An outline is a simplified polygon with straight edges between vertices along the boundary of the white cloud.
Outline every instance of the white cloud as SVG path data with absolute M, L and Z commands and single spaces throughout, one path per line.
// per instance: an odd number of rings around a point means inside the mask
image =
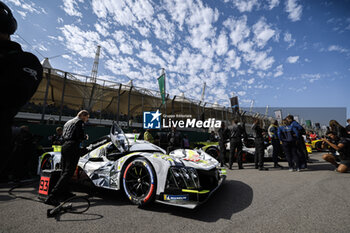
M 80 56 L 85 57 L 93 58 L 95 55 L 96 45 L 100 44 L 101 40 L 98 33 L 94 31 L 84 31 L 82 30 L 78 27 L 74 25 L 64 25 L 64 26 L 60 28 L 65 39 L 65 43 L 67 48 L 72 51 L 78 53 Z
M 247 83 L 250 85 L 254 83 L 255 79 L 254 78 L 250 78 L 252 79 L 247 80 Z
M 70 16 L 82 17 L 82 13 L 77 10 L 79 10 L 78 3 L 78 2 L 83 4 L 84 0 L 63 0 L 63 6 L 61 8 Z
M 297 62 L 299 58 L 299 56 L 290 56 L 287 58 L 287 62 L 292 64 Z
M 165 15 L 163 14 L 158 14 L 156 19 L 153 20 L 154 32 L 157 38 L 161 40 L 165 40 L 169 45 L 174 41 L 175 37 L 175 25 L 167 20 Z
M 216 53 L 220 56 L 225 54 L 227 52 L 228 48 L 228 40 L 225 32 L 223 31 L 222 30 L 217 41 L 216 49 Z
M 96 29 L 101 35 L 105 37 L 109 35 L 109 33 L 107 29 L 100 24 L 98 23 L 97 23 L 94 25 Z
M 288 32 L 287 32 L 285 33 L 284 34 L 284 41 L 288 43 L 288 48 L 289 48 L 295 45 L 296 40 L 292 38 L 292 34 Z
M 44 8 L 40 7 L 37 7 L 34 2 L 29 1 L 25 2 L 18 0 L 6 0 L 9 2 L 13 4 L 18 7 L 22 8 L 22 10 L 18 11 L 17 9 L 17 11 L 24 19 L 26 16 L 26 12 L 38 14 L 42 13 L 47 14 L 47 13 Z
M 240 96 L 245 96 L 246 94 L 246 92 L 244 91 L 239 91 L 236 93 Z
M 250 12 L 252 11 L 254 7 L 258 7 L 259 5 L 258 1 L 256 0 L 231 0 L 232 4 L 241 12 Z M 229 2 L 229 0 L 224 1 L 227 2 Z
M 268 6 L 268 7 L 270 10 L 278 6 L 280 2 L 280 0 L 268 0 L 269 5 Z
M 230 50 L 227 54 L 227 58 L 225 60 L 227 69 L 226 67 L 225 70 L 228 71 L 232 68 L 236 69 L 237 71 L 240 68 L 241 64 L 241 58 L 237 56 L 235 51 L 234 50 Z
M 248 37 L 250 33 L 250 30 L 248 26 L 247 25 L 247 16 L 243 16 L 238 19 L 230 18 L 229 18 L 223 22 L 223 25 L 229 29 L 230 31 L 230 38 L 233 45 L 236 45 L 244 39 Z
M 215 32 L 216 28 L 212 26 L 218 19 L 219 15 L 218 10 L 214 8 L 214 10 L 209 7 L 205 6 L 202 2 L 198 2 L 198 4 L 192 4 L 190 8 L 190 12 L 189 16 L 185 21 L 188 27 L 188 32 L 189 30 L 190 35 L 187 40 L 193 48 L 198 49 L 205 55 L 209 57 L 213 56 L 215 51 L 213 47 L 209 44 L 208 40 L 215 38 Z
M 278 77 L 283 75 L 283 65 L 280 65 L 276 67 L 275 71 L 276 71 L 274 75 L 274 77 Z
M 338 45 L 332 45 L 328 47 L 328 51 L 332 52 L 333 51 L 339 52 L 342 53 L 347 53 L 349 50 Z
M 257 45 L 257 46 L 261 48 L 265 46 L 268 41 L 275 35 L 275 30 L 271 29 L 269 25 L 266 23 L 266 19 L 263 17 L 259 19 L 259 21 L 255 24 L 253 26 L 253 32 L 255 36 L 254 39 Z
M 141 35 L 145 36 L 149 36 L 150 26 L 151 22 L 152 24 L 154 11 L 152 4 L 147 0 L 125 1 L 103 0 L 93 0 L 91 4 L 94 13 L 100 18 L 105 19 L 108 15 L 112 17 L 112 21 L 120 25 L 125 26 L 130 26 L 138 29 Z
M 57 23 L 63 23 L 64 22 L 63 18 L 59 17 L 57 19 Z
M 298 0 L 287 0 L 286 2 L 285 9 L 288 14 L 288 18 L 292 21 L 294 22 L 299 20 L 301 19 L 302 11 L 302 5 L 298 4 Z
M 27 18 L 26 17 L 26 15 L 27 13 L 23 11 L 17 10 L 17 13 L 20 14 L 23 19 Z

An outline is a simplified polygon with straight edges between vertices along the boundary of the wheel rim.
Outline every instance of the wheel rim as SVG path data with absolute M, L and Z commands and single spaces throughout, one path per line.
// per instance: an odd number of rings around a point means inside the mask
M 219 154 L 216 150 L 210 149 L 207 153 L 213 157 L 213 158 L 218 159 L 219 158 Z
M 42 163 L 41 168 L 43 170 L 47 169 L 51 169 L 51 166 L 50 161 L 47 157 Z
M 144 162 L 136 161 L 137 162 L 130 163 L 127 167 L 124 173 L 123 182 L 124 180 L 124 188 L 126 192 L 130 199 L 132 198 L 141 199 L 148 199 L 153 190 L 153 177 L 150 171 L 149 166 L 149 165 Z

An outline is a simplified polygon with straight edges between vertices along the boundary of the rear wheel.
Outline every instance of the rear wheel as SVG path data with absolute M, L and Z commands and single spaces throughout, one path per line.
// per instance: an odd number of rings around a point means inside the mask
M 315 143 L 315 149 L 318 151 L 322 151 L 323 150 L 322 147 L 322 141 L 319 141 Z
M 155 199 L 156 191 L 156 178 L 154 170 L 152 166 L 146 159 L 142 158 L 136 158 L 127 164 L 124 170 L 123 175 L 123 188 L 126 195 L 132 203 L 137 205 L 142 206 L 146 205 L 150 203 Z

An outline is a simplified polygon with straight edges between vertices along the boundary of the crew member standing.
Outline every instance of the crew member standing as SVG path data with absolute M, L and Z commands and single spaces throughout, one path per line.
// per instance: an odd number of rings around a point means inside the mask
M 224 167 L 225 161 L 226 148 L 225 145 L 226 142 L 229 138 L 229 131 L 226 127 L 224 122 L 222 120 L 220 130 L 219 128 L 218 133 L 219 139 L 218 137 L 220 153 L 219 158 L 221 166 L 222 167 Z
M 171 131 L 169 132 L 167 136 L 168 140 L 167 154 L 168 154 L 172 151 L 176 149 L 182 148 L 182 144 L 183 142 L 181 133 L 176 130 L 176 127 L 172 127 Z
M 239 169 L 243 169 L 242 158 L 242 152 L 241 154 L 242 148 L 242 136 L 246 141 L 247 139 L 247 135 L 245 130 L 240 124 L 239 125 L 237 120 L 233 120 L 232 122 L 232 126 L 230 129 L 230 150 L 229 165 L 229 169 L 232 170 L 232 166 L 235 153 L 236 151 L 237 155 L 237 159 L 238 167 Z
M 298 133 L 297 139 L 296 142 L 297 150 L 299 157 L 299 162 L 300 166 L 299 169 L 307 168 L 308 154 L 303 136 L 304 135 L 306 134 L 305 129 L 296 121 L 295 121 L 293 116 L 292 115 L 288 115 L 286 118 L 286 119 L 292 128 L 294 128 Z
M 298 130 L 294 127 L 290 126 L 289 122 L 285 119 L 282 121 L 282 125 L 278 128 L 278 137 L 282 143 L 283 148 L 286 155 L 286 158 L 288 162 L 289 167 L 289 171 L 295 171 L 295 170 L 299 172 L 300 170 L 299 156 L 298 153 L 296 143 L 298 139 Z
M 269 169 L 267 168 L 265 168 L 264 165 L 264 152 L 265 148 L 264 141 L 264 132 L 259 123 L 259 119 L 256 119 L 253 124 L 252 126 L 253 134 L 255 141 L 255 153 L 254 158 L 255 164 L 255 168 L 260 170 L 261 171 L 265 171 Z
M 1 79 L 0 92 L 0 107 L 1 111 L 0 118 L 0 127 L 2 131 L 0 135 L 0 147 L 2 151 L 1 159 L 0 174 L 5 175 L 6 172 L 4 171 L 7 167 L 11 154 L 12 131 L 11 128 L 13 120 L 20 108 L 28 102 L 35 92 L 42 78 L 43 69 L 37 57 L 30 53 L 24 52 L 18 43 L 11 41 L 10 35 L 14 34 L 17 28 L 17 21 L 13 16 L 11 11 L 4 3 L 0 1 L 0 75 Z
M 280 141 L 278 138 L 278 122 L 277 120 L 273 120 L 272 119 L 271 124 L 268 129 L 268 134 L 271 140 L 271 143 L 273 147 L 273 153 L 272 155 L 274 164 L 274 168 L 283 168 L 282 166 L 278 164 L 278 156 L 280 155 L 281 151 L 281 146 Z
M 77 117 L 70 120 L 64 125 L 63 130 L 63 137 L 65 141 L 62 147 L 61 153 L 62 155 L 61 160 L 62 168 L 62 172 L 61 176 L 49 197 L 45 203 L 53 205 L 59 205 L 59 198 L 64 200 L 75 195 L 69 191 L 69 181 L 73 175 L 76 169 L 81 152 L 80 145 L 82 141 L 87 139 L 84 129 L 84 124 L 88 121 L 89 115 L 88 111 L 83 110 L 78 113 Z

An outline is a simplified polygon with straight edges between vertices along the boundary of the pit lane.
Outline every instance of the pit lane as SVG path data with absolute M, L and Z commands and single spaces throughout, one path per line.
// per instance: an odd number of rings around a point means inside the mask
M 233 171 L 228 170 L 226 183 L 211 197 L 209 201 L 196 210 L 189 210 L 155 203 L 144 210 L 130 204 L 121 192 L 99 190 L 91 200 L 91 208 L 84 214 L 63 214 L 58 221 L 52 218 L 46 218 L 46 210 L 50 207 L 42 203 L 21 199 L 15 199 L 8 194 L 11 184 L 0 184 L 0 232 L 153 232 L 286 232 L 349 232 L 350 220 L 350 201 L 348 197 L 350 192 L 350 174 L 341 174 L 334 172 L 334 167 L 321 160 L 321 153 L 315 153 L 310 156 L 314 162 L 309 165 L 309 169 L 300 173 L 271 168 L 273 163 L 268 162 L 266 166 L 271 167 L 270 171 L 260 171 L 253 169 L 253 164 L 244 164 L 245 170 L 237 170 L 236 163 Z M 13 190 L 16 195 L 35 198 L 37 191 L 37 183 Z M 75 192 L 79 195 L 86 195 L 85 193 Z M 92 193 L 97 190 L 87 190 Z M 282 165 L 286 166 L 285 161 Z

